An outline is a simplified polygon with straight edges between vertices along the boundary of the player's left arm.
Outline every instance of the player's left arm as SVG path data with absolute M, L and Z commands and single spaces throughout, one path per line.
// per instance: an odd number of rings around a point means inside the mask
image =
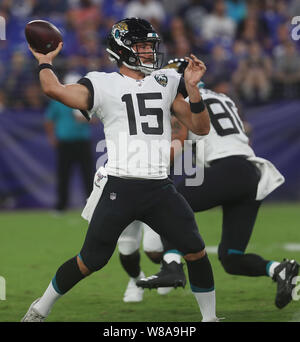
M 195 56 L 191 54 L 191 58 L 186 57 L 189 61 L 188 65 L 185 70 L 184 75 L 185 84 L 190 103 L 196 104 L 196 107 L 200 108 L 199 111 L 193 112 L 191 110 L 190 104 L 186 102 L 182 94 L 180 93 L 177 95 L 172 105 L 172 109 L 174 113 L 178 120 L 194 133 L 198 135 L 208 135 L 210 128 L 210 123 L 209 114 L 204 104 L 198 87 L 198 83 L 199 83 L 206 70 L 205 64 Z

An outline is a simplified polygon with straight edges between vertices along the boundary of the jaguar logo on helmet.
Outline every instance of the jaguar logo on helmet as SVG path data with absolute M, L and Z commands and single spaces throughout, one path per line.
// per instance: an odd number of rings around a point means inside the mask
M 128 32 L 128 26 L 126 22 L 122 21 L 120 22 L 119 22 L 115 25 L 114 25 L 116 29 L 121 30 L 119 31 L 124 31 Z
M 126 22 L 120 22 L 115 25 L 114 25 L 112 29 L 112 33 L 117 40 L 118 40 L 125 35 L 128 31 L 128 24 L 127 26 Z

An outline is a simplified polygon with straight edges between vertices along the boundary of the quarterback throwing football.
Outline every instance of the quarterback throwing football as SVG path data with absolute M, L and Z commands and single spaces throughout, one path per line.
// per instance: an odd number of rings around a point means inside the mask
M 125 228 L 136 219 L 144 222 L 176 246 L 186 260 L 191 287 L 199 306 L 203 321 L 217 321 L 215 310 L 215 297 L 213 272 L 205 250 L 205 245 L 198 231 L 193 212 L 183 196 L 179 194 L 167 176 L 167 170 L 170 158 L 171 130 L 171 109 L 180 122 L 197 135 L 207 135 L 210 128 L 209 116 L 197 87 L 206 69 L 204 64 L 192 54 L 189 58 L 183 81 L 175 70 L 161 70 L 161 54 L 158 49 L 160 38 L 151 25 L 143 19 L 129 18 L 120 21 L 113 25 L 108 41 L 107 51 L 111 59 L 118 64 L 119 72 L 107 73 L 95 71 L 89 73 L 76 84 L 62 85 L 55 75 L 52 62 L 61 49 L 62 44 L 54 51 L 44 55 L 31 50 L 39 63 L 41 87 L 46 95 L 70 107 L 80 109 L 88 120 L 93 115 L 97 115 L 103 123 L 107 145 L 108 161 L 104 169 L 97 171 L 94 182 L 94 189 L 83 212 L 83 216 L 90 222 L 83 246 L 79 254 L 73 257 L 60 266 L 42 297 L 34 301 L 22 321 L 44 321 L 56 301 L 82 279 L 105 266 L 113 253 L 120 235 Z M 131 148 L 125 149 L 123 143 L 126 139 L 128 146 L 136 146 L 140 148 L 138 168 L 133 161 L 135 156 Z M 185 102 L 183 93 L 189 96 L 190 103 Z

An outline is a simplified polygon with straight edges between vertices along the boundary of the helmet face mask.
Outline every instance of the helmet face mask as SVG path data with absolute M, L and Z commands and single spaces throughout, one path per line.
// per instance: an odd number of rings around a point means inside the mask
M 188 63 L 188 62 L 186 59 L 182 58 L 176 58 L 169 60 L 165 66 L 162 68 L 167 69 L 171 68 L 174 69 L 175 69 L 178 73 L 183 75 L 186 67 L 187 67 Z
M 139 71 L 145 74 L 149 74 L 153 71 L 161 68 L 163 61 L 163 53 L 159 52 L 160 38 L 151 25 L 146 20 L 135 18 L 129 18 L 116 23 L 112 28 L 111 32 L 108 39 L 108 46 L 106 50 L 109 54 L 112 61 L 117 62 L 119 66 L 123 64 L 130 69 Z M 146 50 L 139 51 L 141 46 L 143 47 L 143 45 L 148 46 Z M 151 43 L 151 50 L 149 47 Z
M 186 59 L 182 58 L 176 58 L 169 60 L 165 66 L 164 65 L 163 69 L 170 69 L 170 68 L 174 69 L 180 74 L 184 77 L 184 72 L 187 66 L 188 66 L 188 62 Z M 201 81 L 197 84 L 198 88 L 203 88 L 205 87 L 205 83 L 202 81 Z

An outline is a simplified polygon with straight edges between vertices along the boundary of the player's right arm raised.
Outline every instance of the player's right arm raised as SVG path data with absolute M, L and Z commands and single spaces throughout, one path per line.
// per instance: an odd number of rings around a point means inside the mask
M 51 69 L 47 68 L 41 70 L 39 75 L 42 88 L 44 93 L 51 98 L 60 102 L 64 104 L 69 107 L 81 110 L 88 110 L 90 106 L 90 95 L 89 90 L 85 86 L 78 84 L 72 84 L 64 85 L 60 83 L 57 77 Z M 56 50 L 52 51 L 45 55 L 35 51 L 29 46 L 30 50 L 36 59 L 38 60 L 39 64 L 52 64 L 53 59 L 57 56 L 61 49 L 62 49 L 63 43 L 60 43 Z
M 202 100 L 201 95 L 199 91 L 198 84 L 200 81 L 206 70 L 206 68 L 203 62 L 199 60 L 196 56 L 191 54 L 191 58 L 187 57 L 188 63 L 184 73 L 184 77 L 186 90 L 189 97 L 190 103 L 194 103 L 193 110 L 193 113 L 191 107 L 185 100 L 182 94 L 179 93 L 175 99 L 172 105 L 172 109 L 174 114 L 181 123 L 186 126 L 189 130 L 198 135 L 208 135 L 210 128 L 210 123 L 209 114 Z

